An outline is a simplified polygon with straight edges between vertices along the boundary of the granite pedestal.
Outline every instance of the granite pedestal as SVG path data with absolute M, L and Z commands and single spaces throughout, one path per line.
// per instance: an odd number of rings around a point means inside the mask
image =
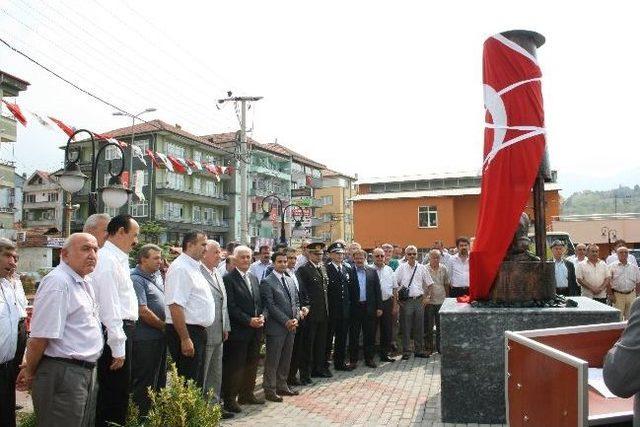
M 452 298 L 447 298 L 440 311 L 441 341 L 441 399 L 442 421 L 449 423 L 506 423 L 504 381 L 504 332 L 603 323 L 616 322 L 620 320 L 620 312 L 616 309 L 585 297 L 570 297 L 578 303 L 578 307 L 570 308 L 474 308 L 467 304 L 458 303 Z

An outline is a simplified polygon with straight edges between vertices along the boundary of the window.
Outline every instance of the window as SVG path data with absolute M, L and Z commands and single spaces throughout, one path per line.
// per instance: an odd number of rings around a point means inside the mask
M 208 196 L 214 196 L 216 193 L 215 183 L 212 181 L 206 180 L 208 181 L 205 181 L 204 193 Z
M 333 205 L 333 199 L 332 195 L 327 195 L 329 196 L 323 196 L 321 200 L 323 202 L 321 202 L 323 206 L 332 205 Z
M 105 206 L 104 209 L 104 213 L 106 213 L 112 217 L 117 216 L 120 212 L 120 208 L 110 208 Z
M 34 203 L 36 202 L 36 198 L 35 194 L 27 194 L 25 197 L 25 201 L 28 203 Z
M 195 224 L 200 224 L 202 221 L 201 207 L 199 206 L 194 205 L 192 208 L 192 222 Z
M 185 148 L 181 146 L 171 143 L 169 143 L 167 149 L 167 155 L 170 155 L 175 157 L 184 158 L 185 156 Z
M 419 228 L 434 228 L 438 226 L 437 215 L 437 206 L 419 206 Z
M 149 205 L 147 201 L 138 201 L 136 202 L 132 202 L 130 206 L 131 214 L 134 217 L 147 217 L 148 213 Z
M 200 193 L 201 191 L 201 178 L 194 177 L 193 180 L 193 192 L 196 193 Z
M 168 171 L 167 174 L 167 184 L 168 188 L 170 188 L 180 190 L 184 190 L 185 184 L 185 176 L 181 174 L 176 174 L 178 173 Z
M 31 221 L 35 220 L 35 212 L 33 211 L 28 211 L 26 217 L 27 215 L 27 220 Z
M 193 150 L 193 153 L 192 158 L 194 161 L 201 162 L 202 160 L 202 152 L 195 150 Z
M 177 221 L 181 221 L 183 217 L 183 205 L 179 203 L 172 202 L 168 202 L 164 201 L 163 204 L 163 215 L 164 219 L 168 220 Z
M 208 225 L 218 225 L 219 221 L 219 213 L 216 209 L 212 208 L 204 208 L 203 211 L 203 222 Z
M 135 146 L 139 147 L 142 151 L 143 155 L 145 154 L 147 149 L 149 149 L 149 139 L 144 139 L 142 140 L 136 140 L 134 143 Z
M 105 149 L 104 158 L 108 161 L 121 158 L 121 152 L 116 146 L 110 145 Z
M 57 202 L 58 200 L 58 193 L 48 193 L 48 201 L 51 202 Z

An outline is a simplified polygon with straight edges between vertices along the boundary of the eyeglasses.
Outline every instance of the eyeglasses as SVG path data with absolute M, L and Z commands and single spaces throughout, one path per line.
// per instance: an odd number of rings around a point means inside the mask
M 407 256 L 415 256 L 418 254 L 416 253 L 406 253 Z
M 377 258 L 379 257 L 383 257 L 385 256 L 381 254 L 377 254 L 373 256 Z

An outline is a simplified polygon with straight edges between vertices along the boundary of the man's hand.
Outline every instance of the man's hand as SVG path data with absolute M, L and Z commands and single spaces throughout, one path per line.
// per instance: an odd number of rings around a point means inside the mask
M 309 308 L 307 307 L 302 307 L 301 312 L 301 317 L 304 318 L 308 315 L 309 312 Z
M 252 317 L 250 321 L 250 327 L 255 328 L 259 328 L 263 326 L 264 320 L 263 320 L 259 317 Z
M 186 357 L 193 357 L 195 352 L 194 347 L 192 340 L 188 337 L 189 338 L 182 339 L 181 342 L 181 353 Z
M 395 303 L 393 304 L 392 313 L 394 316 L 398 314 L 399 313 L 400 305 L 402 303 Z
M 381 317 L 383 313 L 383 310 L 379 309 L 377 309 L 376 312 L 376 317 Z
M 614 291 L 613 293 L 612 291 L 609 295 L 609 299 L 612 304 L 616 302 L 616 299 Z
M 223 334 L 223 341 L 226 341 L 227 340 L 229 336 L 229 332 L 228 331 L 224 331 Z
M 28 391 L 31 387 L 33 380 L 34 374 L 28 370 L 25 364 L 20 366 L 21 369 L 17 378 L 16 382 L 16 386 L 17 390 L 24 392 Z
M 429 299 L 428 298 L 423 296 L 421 300 L 421 304 L 423 308 L 427 306 L 429 302 Z
M 288 331 L 292 332 L 296 329 L 297 325 L 297 320 L 295 319 L 289 319 L 285 324 L 286 327 Z
M 112 360 L 112 362 L 110 366 L 110 370 L 117 370 L 123 367 L 125 361 L 125 357 L 113 357 Z

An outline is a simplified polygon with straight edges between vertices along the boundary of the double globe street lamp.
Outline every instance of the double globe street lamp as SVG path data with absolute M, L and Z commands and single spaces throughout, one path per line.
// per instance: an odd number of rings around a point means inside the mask
M 267 223 L 271 226 L 270 216 L 273 203 L 272 199 L 277 202 L 280 215 L 280 244 L 287 244 L 285 232 L 285 214 L 287 209 L 291 208 L 291 216 L 294 222 L 294 230 L 300 227 L 304 218 L 304 211 L 302 207 L 292 203 L 285 206 L 283 201 L 275 194 L 271 194 L 264 197 L 261 203 L 263 214 L 263 223 Z
M 93 133 L 85 129 L 81 129 L 74 132 L 68 139 L 65 149 L 65 164 L 64 171 L 57 176 L 62 189 L 70 193 L 77 193 L 82 189 L 89 178 L 81 171 L 78 163 L 81 159 L 79 148 L 73 147 L 75 138 L 79 133 L 85 133 L 89 135 L 92 152 L 91 156 L 90 191 L 88 197 L 89 215 L 97 213 L 97 192 L 102 193 L 102 200 L 108 208 L 117 209 L 126 204 L 132 191 L 122 185 L 120 177 L 124 169 L 124 153 L 122 147 L 115 142 L 107 141 L 96 151 L 96 142 Z M 101 155 L 109 146 L 114 146 L 120 153 L 121 160 L 119 169 L 114 167 L 113 161 L 105 161 L 104 163 L 110 176 L 108 185 L 97 189 L 97 170 Z

